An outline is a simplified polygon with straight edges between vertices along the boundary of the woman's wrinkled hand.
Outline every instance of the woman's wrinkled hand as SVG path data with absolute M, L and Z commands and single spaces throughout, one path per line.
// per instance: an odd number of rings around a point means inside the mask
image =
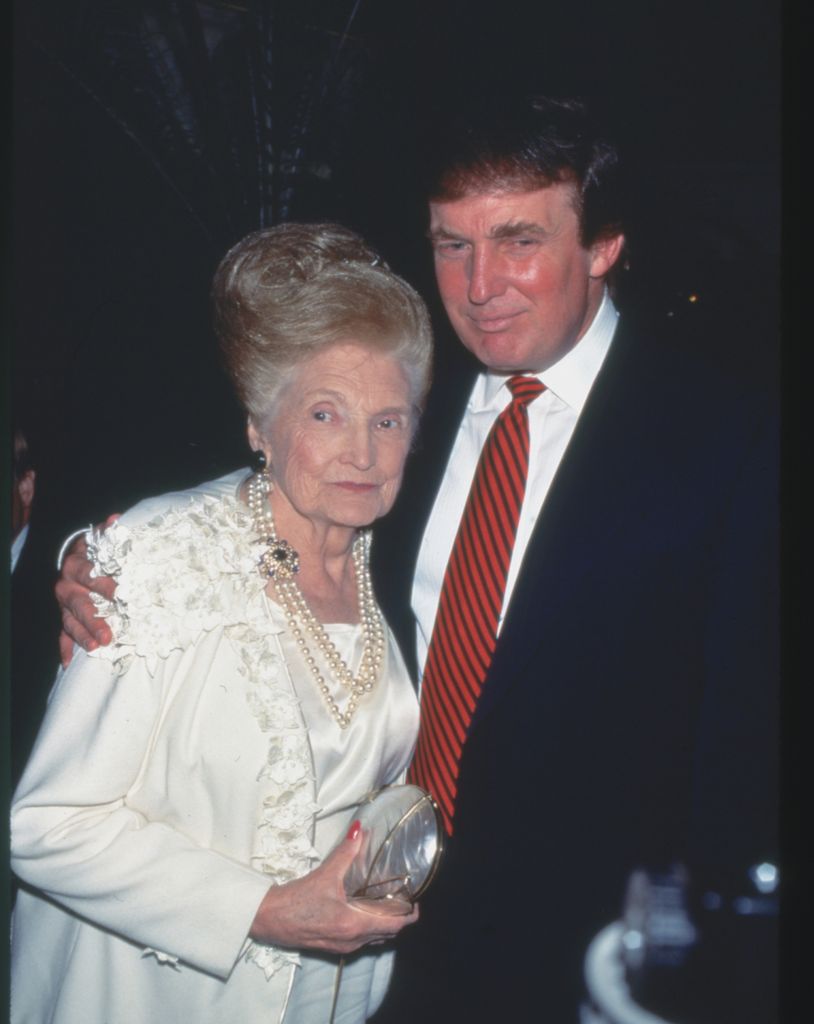
M 64 559 L 62 573 L 55 586 L 55 595 L 60 607 L 62 619 L 62 630 L 59 639 L 61 665 L 65 668 L 71 662 L 74 642 L 87 651 L 109 644 L 113 638 L 106 621 L 97 617 L 97 610 L 90 596 L 91 590 L 109 600 L 113 598 L 116 587 L 115 580 L 105 576 L 91 577 L 92 566 L 87 556 L 87 547 L 83 538 L 78 538 L 71 547 L 70 552 Z M 102 530 L 117 520 L 118 515 L 112 515 L 103 523 Z
M 351 953 L 369 944 L 379 944 L 393 938 L 402 928 L 418 920 L 418 908 L 414 907 L 409 914 L 397 915 L 372 914 L 356 907 L 346 897 L 343 885 L 343 879 L 354 858 L 361 849 L 362 835 L 355 822 L 348 836 L 315 870 L 303 878 L 269 889 L 255 916 L 250 933 L 251 938 L 264 944 L 345 954 Z

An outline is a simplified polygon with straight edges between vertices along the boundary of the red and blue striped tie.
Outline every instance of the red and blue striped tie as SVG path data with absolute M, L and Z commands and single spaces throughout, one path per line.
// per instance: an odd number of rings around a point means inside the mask
M 443 580 L 437 612 L 427 656 L 422 685 L 420 729 L 415 755 L 407 777 L 429 791 L 439 805 L 447 832 L 452 835 L 459 763 L 467 732 L 494 650 L 510 561 L 526 485 L 529 456 L 528 405 L 546 388 L 536 377 L 516 376 L 507 380 L 514 399 L 495 421 L 484 443 Z

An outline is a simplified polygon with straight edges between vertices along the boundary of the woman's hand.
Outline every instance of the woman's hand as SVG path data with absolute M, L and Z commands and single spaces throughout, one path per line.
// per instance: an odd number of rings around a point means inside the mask
M 75 541 L 63 562 L 62 573 L 55 586 L 55 594 L 61 610 L 63 628 L 59 638 L 61 664 L 64 668 L 71 662 L 74 641 L 87 651 L 109 644 L 113 638 L 106 621 L 97 617 L 97 610 L 89 595 L 92 591 L 112 601 L 116 586 L 114 580 L 105 576 L 91 577 L 92 566 L 87 557 L 87 547 L 82 537 Z M 105 522 L 102 528 L 109 526 L 117 519 L 118 515 L 111 515 Z
M 402 928 L 418 920 L 418 907 L 405 915 L 378 915 L 359 909 L 347 900 L 343 885 L 344 876 L 361 847 L 362 837 L 358 823 L 354 822 L 346 839 L 312 872 L 302 878 L 280 886 L 272 886 L 258 909 L 250 931 L 251 938 L 264 944 L 345 954 L 353 952 L 368 944 L 379 944 L 395 936 Z

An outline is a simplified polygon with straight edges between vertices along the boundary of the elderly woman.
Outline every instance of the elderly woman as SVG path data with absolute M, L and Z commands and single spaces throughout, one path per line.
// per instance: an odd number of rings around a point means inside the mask
M 368 914 L 346 899 L 341 880 L 362 843 L 352 810 L 368 791 L 401 779 L 412 752 L 418 719 L 416 699 L 397 647 L 377 607 L 368 570 L 369 527 L 394 502 L 429 377 L 432 336 L 422 300 L 353 233 L 333 225 L 285 225 L 251 234 L 228 253 L 216 273 L 213 292 L 215 324 L 231 377 L 247 411 L 255 467 L 192 490 L 143 502 L 87 543 L 97 572 L 116 578 L 115 599 L 99 603 L 115 635 L 112 646 L 77 655 L 57 679 L 43 727 L 13 802 L 13 870 L 32 888 L 19 893 L 13 924 L 12 1019 L 16 1022 L 177 1022 L 318 1024 L 363 1021 L 377 1008 L 387 986 L 392 954 L 378 947 L 417 917 Z M 348 955 L 338 985 L 338 953 Z

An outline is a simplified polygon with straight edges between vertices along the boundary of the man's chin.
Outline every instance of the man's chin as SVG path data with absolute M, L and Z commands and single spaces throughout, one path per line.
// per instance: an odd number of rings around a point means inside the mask
M 508 374 L 528 372 L 535 372 L 527 348 L 508 331 L 500 333 L 480 334 L 471 343 L 465 342 L 466 346 L 487 369 L 498 374 Z

